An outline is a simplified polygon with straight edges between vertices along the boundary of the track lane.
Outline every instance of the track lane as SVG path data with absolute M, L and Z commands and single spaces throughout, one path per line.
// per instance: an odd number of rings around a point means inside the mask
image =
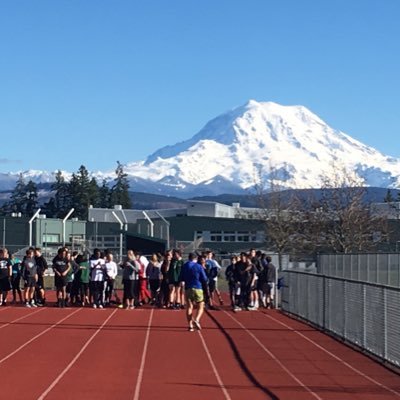
M 140 400 L 152 400 L 161 398 L 168 399 L 202 400 L 206 399 L 221 400 L 227 399 L 216 377 L 200 339 L 198 332 L 188 332 L 184 311 L 156 310 L 154 316 L 152 328 L 150 335 L 146 366 L 144 372 Z
M 236 328 L 247 329 L 249 337 L 254 336 L 253 340 L 258 341 L 270 351 L 280 362 L 309 388 L 323 399 L 349 399 L 376 400 L 394 398 L 395 394 L 369 381 L 363 376 L 348 368 L 344 368 L 343 364 L 297 335 L 291 330 L 279 323 L 270 321 L 260 312 L 243 312 L 238 314 L 228 313 L 223 313 L 237 324 Z M 298 328 L 305 334 L 315 334 L 316 330 L 302 323 Z M 338 343 L 339 348 L 346 347 Z M 370 363 L 375 364 L 371 359 Z
M 129 399 L 133 398 L 136 383 L 139 371 L 149 316 L 148 311 L 136 310 L 118 310 L 93 339 L 75 361 L 72 367 L 62 377 L 44 399 L 66 399 L 104 400 L 117 399 Z M 100 314 L 105 311 L 95 310 Z M 76 351 L 71 358 L 77 356 Z

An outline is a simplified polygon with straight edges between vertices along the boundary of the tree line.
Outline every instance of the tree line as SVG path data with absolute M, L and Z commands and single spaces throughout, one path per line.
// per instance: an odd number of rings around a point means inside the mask
M 266 245 L 269 249 L 276 252 L 280 257 L 284 254 L 291 254 L 292 256 L 315 255 L 319 253 L 347 253 L 372 252 L 381 249 L 390 249 L 390 241 L 391 229 L 389 225 L 387 216 L 377 213 L 371 208 L 371 204 L 365 201 L 366 188 L 362 181 L 352 172 L 336 166 L 328 176 L 321 176 L 321 186 L 317 196 L 312 194 L 306 198 L 301 198 L 295 190 L 288 196 L 287 192 L 283 190 L 282 180 L 275 169 L 271 167 L 267 174 L 262 175 L 258 180 L 255 193 L 260 211 L 260 218 L 265 221 Z M 396 201 L 388 189 L 386 197 L 382 200 L 390 206 Z M 400 202 L 400 194 L 396 200 Z M 268 176 L 263 181 L 262 176 Z
M 68 182 L 61 171 L 56 171 L 55 180 L 51 185 L 50 192 L 50 197 L 47 202 L 41 203 L 39 199 L 38 187 L 31 179 L 27 183 L 21 173 L 11 194 L 9 201 L 5 202 L 0 209 L 1 215 L 9 215 L 13 213 L 19 213 L 24 216 L 32 216 L 40 206 L 41 212 L 51 218 L 64 218 L 70 209 L 74 208 L 74 216 L 80 219 L 87 219 L 89 206 L 104 208 L 110 208 L 117 204 L 125 208 L 131 208 L 132 205 L 129 194 L 130 185 L 122 164 L 118 160 L 114 180 L 109 184 L 105 179 L 99 184 L 95 178 L 90 176 L 89 172 L 85 166 L 81 165 L 76 173 L 74 173 Z

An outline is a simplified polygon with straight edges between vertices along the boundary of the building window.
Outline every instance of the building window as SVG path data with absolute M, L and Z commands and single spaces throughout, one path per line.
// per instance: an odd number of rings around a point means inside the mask
M 259 242 L 258 236 L 256 231 L 213 231 L 209 232 L 201 231 L 195 231 L 195 239 L 203 239 L 204 241 L 219 242 Z
M 43 243 L 60 243 L 60 235 L 58 234 L 43 234 Z

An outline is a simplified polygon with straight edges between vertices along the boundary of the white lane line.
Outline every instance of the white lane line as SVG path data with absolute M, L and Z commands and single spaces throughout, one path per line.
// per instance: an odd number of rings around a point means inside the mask
M 220 376 L 213 360 L 210 352 L 207 346 L 204 338 L 201 332 L 199 330 L 199 336 L 202 342 L 203 346 L 208 358 L 213 370 L 214 374 L 221 389 L 224 395 L 226 400 L 231 400 L 231 398 Z
M 292 373 L 274 354 L 264 346 L 262 342 L 238 320 L 227 312 L 225 311 L 223 312 L 226 314 L 238 324 L 246 333 L 253 338 L 256 342 L 274 361 L 295 381 L 303 388 L 307 391 L 318 400 L 322 400 L 322 398 L 313 391 L 305 384 Z
M 0 329 L 2 329 L 19 321 L 28 317 L 36 314 L 44 310 L 43 308 L 42 308 L 35 311 L 18 318 L 8 323 L 6 323 L 0 326 Z
M 91 337 L 86 342 L 81 349 L 71 361 L 65 368 L 51 384 L 38 398 L 38 400 L 40 400 L 44 399 L 63 377 L 71 368 L 93 340 L 115 313 L 119 309 L 115 309 L 107 318 Z
M 146 358 L 148 346 L 151 327 L 152 320 L 154 311 L 154 309 L 152 309 L 150 315 L 148 323 L 146 335 L 144 345 L 139 371 L 133 399 L 138 400 L 139 398 L 140 392 L 143 376 Z
M 350 369 L 366 379 L 380 387 L 392 393 L 398 397 L 400 397 L 400 393 L 392 389 L 370 377 L 341 358 L 328 350 L 303 334 L 283 322 L 280 321 L 275 318 L 263 313 L 264 316 L 278 323 L 306 340 L 338 361 Z
M 64 321 L 69 318 L 77 312 L 81 310 L 79 309 L 78 309 L 51 326 L 33 337 L 22 345 L 18 347 L 18 348 L 1 359 L 0 360 L 0 364 L 1 364 L 8 359 L 17 353 L 29 344 L 55 327 Z

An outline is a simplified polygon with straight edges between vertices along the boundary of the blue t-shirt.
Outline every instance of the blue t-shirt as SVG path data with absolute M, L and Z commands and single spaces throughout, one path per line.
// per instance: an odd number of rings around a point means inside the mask
M 193 261 L 188 261 L 183 265 L 180 276 L 180 281 L 185 281 L 185 289 L 202 289 L 202 283 L 206 283 L 208 280 L 203 267 L 199 264 Z

